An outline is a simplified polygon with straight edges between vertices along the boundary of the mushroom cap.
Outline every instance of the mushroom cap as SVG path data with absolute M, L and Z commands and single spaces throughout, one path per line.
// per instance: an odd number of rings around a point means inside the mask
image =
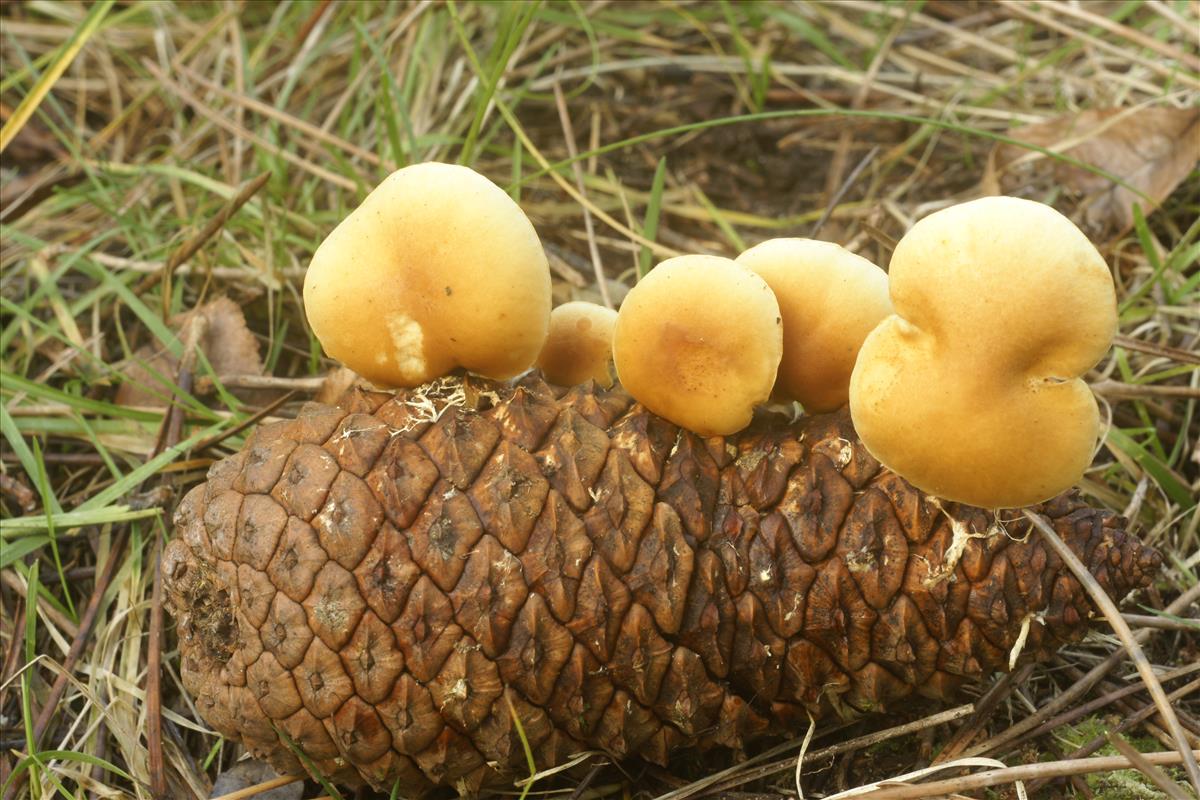
M 893 310 L 888 295 L 888 275 L 872 262 L 833 243 L 801 238 L 781 238 L 764 241 L 741 254 L 736 261 L 761 276 L 773 290 L 780 307 L 783 323 L 783 354 L 774 390 L 776 398 L 799 401 L 808 412 L 830 412 L 848 401 L 850 377 L 859 350 L 867 335 Z
M 782 327 L 779 305 L 764 279 L 729 259 L 714 256 L 688 255 L 664 260 L 628 293 L 617 316 L 613 344 L 616 369 L 624 389 L 651 411 L 700 435 L 728 435 L 743 428 L 750 423 L 754 407 L 768 400 L 782 353 Z
M 551 311 L 548 336 L 536 362 L 547 381 L 556 385 L 569 386 L 585 383 L 589 379 L 606 388 L 612 387 L 614 380 L 612 348 L 614 326 L 617 318 L 617 311 L 589 302 L 575 301 L 560 305 Z
M 867 336 L 851 379 L 850 406 L 854 424 L 866 447 L 877 459 L 922 490 L 947 499 L 989 508 L 1018 507 L 1046 500 L 1077 482 L 1091 461 L 1101 426 L 1095 398 L 1079 377 L 1103 357 L 1117 328 L 1115 290 L 1105 261 L 1076 225 L 1047 205 L 1017 198 L 989 197 L 940 210 L 917 223 L 896 246 L 890 266 L 891 300 L 896 311 Z
M 517 204 L 491 181 L 467 167 L 431 162 L 406 167 L 391 174 L 327 236 L 314 254 L 304 280 L 304 302 L 309 323 L 327 353 L 371 381 L 382 386 L 416 386 L 461 367 L 494 379 L 509 378 L 532 366 L 547 334 L 551 301 L 549 266 L 534 228 Z

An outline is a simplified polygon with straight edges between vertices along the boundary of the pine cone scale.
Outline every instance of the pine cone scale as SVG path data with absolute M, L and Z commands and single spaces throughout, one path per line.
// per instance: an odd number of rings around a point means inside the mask
M 331 779 L 418 792 L 443 784 L 469 791 L 523 769 L 524 755 L 509 708 L 515 709 L 541 768 L 588 747 L 662 762 L 678 747 L 740 746 L 757 735 L 832 709 L 872 710 L 915 693 L 948 699 L 962 682 L 1008 666 L 1009 653 L 1026 626 L 1025 654 L 1035 656 L 1080 633 L 1092 608 L 1083 589 L 1021 521 L 997 522 L 984 510 L 932 502 L 873 460 L 859 444 L 845 413 L 761 424 L 734 438 L 697 438 L 644 411 L 620 391 L 556 390 L 533 378 L 514 386 L 447 379 L 397 396 L 357 392 L 337 410 L 311 406 L 298 419 L 261 427 L 241 453 L 214 466 L 207 483 L 189 492 L 176 515 L 177 535 L 163 556 L 168 602 L 178 621 L 184 681 L 206 721 L 284 770 L 302 770 L 281 732 Z M 1148 581 L 1161 558 L 1119 530 L 1120 520 L 1066 495 L 1039 508 L 1114 597 Z

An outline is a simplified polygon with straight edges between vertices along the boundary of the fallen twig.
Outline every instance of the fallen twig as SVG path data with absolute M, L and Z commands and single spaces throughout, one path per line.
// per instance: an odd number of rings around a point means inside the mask
M 1111 380 L 1105 380 L 1092 384 L 1091 388 L 1098 394 L 1111 399 L 1150 397 L 1156 396 L 1161 397 L 1200 398 L 1200 388 L 1188 386 L 1145 384 L 1134 384 Z
M 1148 615 L 1128 614 L 1122 614 L 1122 618 L 1128 623 L 1143 628 L 1153 628 L 1161 630 L 1170 630 L 1184 632 L 1200 633 L 1200 621 L 1189 619 L 1174 619 L 1166 617 Z
M 936 764 L 954 760 L 969 744 L 991 717 L 998 704 L 1010 694 L 1014 686 L 1023 684 L 1037 667 L 1033 663 L 1025 665 L 1015 672 L 1007 673 L 989 689 L 976 705 L 975 712 L 961 727 L 933 761 Z
M 201 376 L 196 382 L 196 393 L 201 395 L 208 394 L 215 390 L 217 381 L 226 389 L 252 389 L 283 390 L 295 392 L 316 393 L 325 385 L 327 379 L 321 376 L 293 378 L 267 375 L 236 374 L 217 376 L 216 381 L 206 376 Z
M 1123 756 L 1079 759 L 1030 764 L 994 770 L 977 774 L 916 785 L 885 785 L 841 795 L 859 800 L 911 800 L 967 791 L 1036 778 L 1050 778 L 1127 769 L 1133 766 L 1129 759 Z M 1158 766 L 1170 766 L 1180 764 L 1184 758 L 1177 751 L 1142 754 L 1148 763 Z M 1197 756 L 1197 752 L 1187 751 L 1193 759 Z
M 1056 716 L 1031 731 L 1027 738 L 1035 739 L 1057 728 L 1071 723 L 1126 696 L 1142 691 L 1144 687 L 1138 682 L 1114 692 L 1110 692 Z M 1183 667 L 1163 674 L 1160 680 L 1167 681 L 1200 670 L 1200 664 Z M 1168 694 L 1168 698 L 1173 700 L 1186 695 L 1200 684 L 1200 678 Z M 1092 751 L 1083 752 L 1077 751 L 1070 756 L 1076 758 L 1090 755 Z M 1132 722 L 1132 719 L 1127 719 L 1126 723 Z M 1148 706 L 1153 709 L 1153 702 Z
M 246 800 L 283 786 L 302 780 L 299 776 L 280 776 L 264 782 L 240 789 L 212 798 L 212 800 Z
M 809 764 L 847 752 L 861 749 L 901 736 L 927 729 L 965 717 L 974 710 L 973 705 L 967 704 L 908 723 L 872 733 L 822 748 L 806 755 L 805 759 Z M 711 789 L 712 793 L 725 794 L 732 787 L 794 769 L 796 765 L 795 758 L 790 757 L 752 768 L 748 763 L 733 767 L 709 777 L 715 780 L 693 784 L 661 797 L 656 800 L 675 800 L 692 795 L 701 789 Z M 798 748 L 802 745 L 803 738 L 797 738 L 762 754 L 761 759 L 770 758 Z
M 1184 363 L 1200 364 L 1200 357 L 1197 353 L 1179 348 L 1145 342 L 1133 337 L 1119 334 L 1113 337 L 1113 345 L 1129 350 L 1170 359 Z
M 156 526 L 159 530 L 154 551 L 151 621 L 148 638 L 147 675 L 146 687 L 147 715 L 146 719 L 151 793 L 158 800 L 166 799 L 166 779 L 162 743 L 161 663 L 162 629 L 163 625 L 161 559 L 163 544 L 161 526 Z
M 587 236 L 589 251 L 595 273 L 598 290 L 605 306 L 610 309 L 614 307 L 610 295 L 596 240 L 593 220 L 589 209 L 585 204 L 582 208 L 584 225 Z M 573 160 L 577 157 L 577 148 L 574 138 L 573 128 L 560 83 L 556 82 L 553 86 L 553 90 L 568 153 Z M 578 160 L 571 163 L 578 191 L 583 195 L 586 191 L 583 176 L 582 166 Z
M 228 219 L 253 197 L 271 177 L 271 172 L 263 172 L 243 186 L 237 195 L 226 203 L 217 214 L 210 218 L 200 230 L 172 252 L 161 270 L 161 277 L 164 284 L 162 292 L 163 302 L 163 318 L 168 317 L 168 305 L 172 299 L 171 283 L 175 268 L 195 254 L 208 240 L 223 228 Z M 160 273 L 156 272 L 144 277 L 134 291 L 136 295 L 148 289 L 160 277 Z
M 73 638 L 78 635 L 78 626 L 63 613 L 50 604 L 39 605 L 39 610 L 61 630 L 67 635 Z M 14 591 L 23 598 L 27 598 L 28 586 L 18 576 L 14 570 L 6 569 L 0 572 L 0 581 Z
M 879 152 L 879 146 L 873 146 L 856 165 L 846 179 L 832 196 L 822 215 L 817 221 L 810 232 L 810 238 L 814 238 L 828 221 L 846 193 L 853 185 L 862 172 L 866 168 Z
M 156 800 L 165 800 L 168 792 L 162 743 L 162 704 L 161 691 L 162 675 L 161 650 L 163 619 L 161 560 L 164 532 L 162 526 L 156 526 L 152 596 L 148 641 L 146 686 L 148 763 L 151 793 Z M 190 394 L 193 387 L 194 366 L 200 349 L 199 343 L 208 329 L 208 318 L 201 314 L 193 316 L 188 323 L 184 354 L 178 366 L 176 381 L 179 390 L 163 420 L 155 450 L 155 455 L 164 449 L 174 447 L 181 441 L 185 411 L 178 398 Z M 244 203 L 254 192 L 246 189 L 235 199 Z M 265 173 L 253 182 L 255 189 L 263 184 L 269 173 Z M 231 204 L 226 206 L 231 212 L 237 208 Z

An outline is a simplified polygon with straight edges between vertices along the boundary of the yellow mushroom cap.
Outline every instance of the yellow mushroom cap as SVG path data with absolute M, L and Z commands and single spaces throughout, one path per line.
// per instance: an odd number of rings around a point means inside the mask
M 800 238 L 780 238 L 762 242 L 741 254 L 736 261 L 759 275 L 768 283 L 778 300 L 783 321 L 783 354 L 774 391 L 775 397 L 798 401 L 810 412 L 832 411 L 848 401 L 850 376 L 862 342 L 881 320 L 891 313 L 887 274 L 873 263 L 833 243 Z
M 728 435 L 748 426 L 754 407 L 768 400 L 782 353 L 782 330 L 779 306 L 769 286 L 759 276 L 731 260 L 715 256 L 689 255 L 668 259 L 657 266 L 630 291 L 620 308 L 614 333 L 613 350 L 617 372 L 624 388 L 649 410 L 700 435 Z
M 551 312 L 548 336 L 536 363 L 548 382 L 564 386 L 579 385 L 590 379 L 606 388 L 611 387 L 614 381 L 612 358 L 613 331 L 617 315 L 616 311 L 590 302 L 574 301 L 558 306 Z
M 1077 482 L 1090 463 L 1101 428 L 1096 401 L 1080 377 L 1104 355 L 1115 333 L 1117 321 L 1114 285 L 1105 262 L 1083 233 L 1065 217 L 1046 205 L 1016 198 L 990 197 L 940 210 L 917 223 L 897 245 L 890 266 L 891 300 L 896 311 L 867 336 L 851 379 L 850 406 L 854 424 L 866 447 L 877 459 L 922 490 L 946 499 L 992 508 L 1025 506 L 1051 498 Z
M 425 162 L 395 171 L 331 232 L 314 254 L 303 283 L 307 319 L 326 352 L 375 384 L 413 387 L 461 367 L 493 379 L 509 378 L 533 365 L 546 336 L 551 303 L 551 284 L 547 260 L 532 224 L 512 199 L 488 179 L 464 166 Z

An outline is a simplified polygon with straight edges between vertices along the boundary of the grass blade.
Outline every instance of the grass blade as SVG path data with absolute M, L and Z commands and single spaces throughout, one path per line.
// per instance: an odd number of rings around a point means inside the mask
M 53 524 L 58 533 L 87 526 L 95 526 L 125 522 L 157 516 L 161 513 L 161 509 L 157 508 L 134 509 L 126 505 L 118 505 L 86 510 L 64 512 L 53 516 Z M 44 532 L 50 529 L 51 519 L 48 515 L 31 515 L 0 520 L 0 540 L 7 540 Z M 8 562 L 12 560 L 10 553 L 4 552 L 3 561 Z
M 1138 463 L 1158 484 L 1174 503 L 1178 504 L 1183 512 L 1190 510 L 1200 502 L 1185 483 L 1165 464 L 1143 446 L 1122 430 L 1114 427 L 1108 432 L 1108 441 Z
M 656 240 L 658 229 L 665 181 L 666 165 L 666 157 L 661 157 L 658 161 L 653 179 L 642 228 L 642 235 L 649 240 Z M 653 254 L 648 247 L 643 246 L 639 254 L 638 275 L 639 280 L 650 271 Z
M 102 0 L 91 7 L 87 15 L 70 40 L 67 41 L 48 69 L 35 84 L 29 94 L 24 97 L 8 120 L 0 130 L 0 152 L 4 151 L 12 140 L 21 130 L 94 32 L 95 32 L 116 0 Z
M 57 540 L 52 508 L 58 504 L 49 485 L 49 480 L 38 439 L 33 438 L 33 453 L 37 470 L 36 477 L 38 490 L 42 500 L 42 505 L 45 510 L 46 531 L 56 570 L 58 575 L 68 611 L 72 621 L 78 622 L 78 616 L 75 610 L 68 587 Z
M 25 442 L 14 420 L 8 411 L 7 406 L 0 404 L 0 432 L 18 458 L 27 476 L 33 477 L 39 473 L 38 460 Z M 48 506 L 52 512 L 61 512 L 61 508 L 52 492 L 48 498 L 52 506 Z M 6 381 L 12 376 L 5 375 Z
M 128 473 L 122 478 L 78 506 L 77 511 L 93 511 L 107 506 L 126 494 L 199 442 L 218 433 L 228 425 L 235 424 L 235 420 L 231 418 L 205 428 L 174 446 L 164 449 L 162 453 Z

